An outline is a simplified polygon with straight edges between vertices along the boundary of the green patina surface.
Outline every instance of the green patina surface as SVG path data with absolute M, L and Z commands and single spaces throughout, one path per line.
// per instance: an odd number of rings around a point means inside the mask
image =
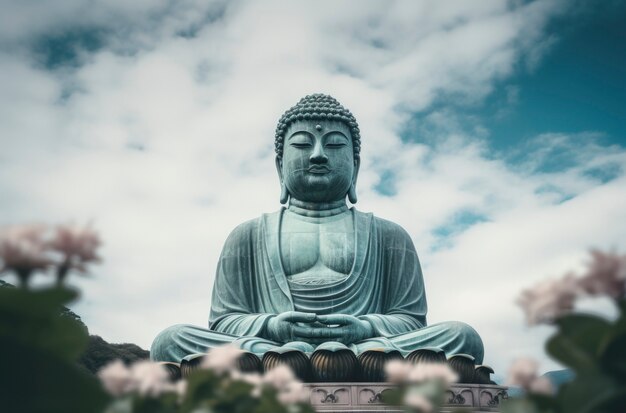
M 353 204 L 357 202 L 356 185 L 360 163 L 360 131 L 352 114 L 328 95 L 309 95 L 286 112 L 279 122 L 276 135 L 276 163 L 281 185 L 281 201 L 286 207 L 242 224 L 233 230 L 226 242 L 219 260 L 213 291 L 209 329 L 187 325 L 169 327 L 155 339 L 151 351 L 152 359 L 177 362 L 188 354 L 204 352 L 207 348 L 233 342 L 242 348 L 258 354 L 281 347 L 296 348 L 309 353 L 322 344 L 324 348 L 350 348 L 357 353 L 373 348 L 397 349 L 405 354 L 418 348 L 437 347 L 449 354 L 464 353 L 474 356 L 477 363 L 482 363 L 483 349 L 481 338 L 471 327 L 459 322 L 449 322 L 426 326 L 427 303 L 420 263 L 410 236 L 397 224 L 348 207 L 346 197 Z

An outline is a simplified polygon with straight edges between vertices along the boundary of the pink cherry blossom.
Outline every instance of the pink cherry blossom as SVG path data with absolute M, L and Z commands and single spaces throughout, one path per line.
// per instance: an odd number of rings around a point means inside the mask
M 385 369 L 386 377 L 389 382 L 398 383 L 407 382 L 409 375 L 413 368 L 413 365 L 409 362 L 402 360 L 392 360 L 385 365 Z
M 23 284 L 26 284 L 29 276 L 36 270 L 44 270 L 54 262 L 47 253 L 47 248 L 44 237 L 47 231 L 47 227 L 42 225 L 32 224 L 28 225 L 17 225 L 8 227 L 0 232 L 0 258 L 3 263 L 3 267 L 0 267 L 0 272 L 7 271 L 13 271 L 19 276 Z
M 533 381 L 537 379 L 538 371 L 538 363 L 534 359 L 528 358 L 517 358 L 511 365 L 509 369 L 507 383 L 512 386 L 517 386 L 525 389 L 529 389 Z
M 570 273 L 560 279 L 543 281 L 532 288 L 524 290 L 516 301 L 525 312 L 527 323 L 533 325 L 540 323 L 552 323 L 556 319 L 568 313 L 573 309 L 575 300 L 581 291 L 577 278 Z
M 184 379 L 179 379 L 175 384 L 175 391 L 179 396 L 181 400 L 186 394 L 188 386 L 188 382 Z
M 263 377 L 263 382 L 272 386 L 277 389 L 281 389 L 287 386 L 292 382 L 296 380 L 296 378 L 292 370 L 288 366 L 284 365 L 279 365 L 265 373 Z
M 626 292 L 626 255 L 619 255 L 612 253 L 606 253 L 596 250 L 591 250 L 592 259 L 588 266 L 587 271 L 582 277 L 579 282 L 582 289 L 586 292 L 592 295 L 605 295 L 615 299 L 623 297 Z
M 118 397 L 130 391 L 133 381 L 131 372 L 121 360 L 115 360 L 101 369 L 97 374 L 105 389 L 112 395 Z
M 409 373 L 408 378 L 408 382 L 422 382 L 430 380 L 440 380 L 447 386 L 457 381 L 459 376 L 446 364 L 440 363 L 419 363 L 414 366 Z
M 170 382 L 168 372 L 161 364 L 147 360 L 135 362 L 130 369 L 132 381 L 129 391 L 135 391 L 144 396 L 148 395 L 154 397 L 166 392 L 176 392 L 176 386 Z
M 85 264 L 95 262 L 99 262 L 100 258 L 97 254 L 97 250 L 101 243 L 99 236 L 89 225 L 81 226 L 70 224 L 57 226 L 52 237 L 48 244 L 51 249 L 62 254 L 64 260 L 62 264 L 59 268 L 59 276 L 62 280 L 70 269 L 74 269 L 82 273 L 86 272 Z
M 239 358 L 245 352 L 234 345 L 231 344 L 227 345 L 216 347 L 209 350 L 207 354 L 203 359 L 200 368 L 209 369 L 221 374 L 233 372 L 236 368 L 236 363 Z
M 531 382 L 527 390 L 531 393 L 539 394 L 550 395 L 554 394 L 555 390 L 554 386 L 550 380 L 546 376 L 538 377 Z
M 304 387 L 303 383 L 297 380 L 293 380 L 278 390 L 278 394 L 277 397 L 280 402 L 287 405 L 292 404 L 301 403 L 309 401 L 310 395 L 309 390 Z
M 284 404 L 291 404 L 309 401 L 310 394 L 308 389 L 296 378 L 293 372 L 288 366 L 283 365 L 279 365 L 264 374 L 263 379 L 263 383 L 274 387 L 277 391 L 279 401 Z

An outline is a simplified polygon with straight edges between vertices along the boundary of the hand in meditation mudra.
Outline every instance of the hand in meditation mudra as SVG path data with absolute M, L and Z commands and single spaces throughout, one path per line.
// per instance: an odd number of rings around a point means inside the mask
M 231 342 L 258 355 L 285 345 L 309 353 L 322 343 L 335 342 L 337 346 L 346 346 L 358 354 L 372 348 L 395 349 L 405 355 L 414 350 L 429 347 L 441 348 L 447 355 L 463 353 L 473 356 L 477 364 L 483 363 L 483 344 L 475 330 L 462 322 L 447 322 L 426 326 L 427 305 L 422 274 L 418 257 L 410 236 L 398 224 L 347 207 L 346 196 L 352 205 L 357 202 L 356 185 L 360 162 L 360 132 L 354 116 L 330 95 L 317 94 L 304 97 L 279 119 L 275 138 L 276 162 L 281 188 L 280 202 L 288 206 L 240 225 L 228 236 L 219 260 L 213 291 L 208 329 L 189 325 L 175 325 L 159 334 L 150 348 L 153 360 L 180 362 L 183 357 Z

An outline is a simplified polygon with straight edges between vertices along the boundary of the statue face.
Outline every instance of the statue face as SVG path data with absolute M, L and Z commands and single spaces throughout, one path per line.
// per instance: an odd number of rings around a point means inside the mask
M 306 202 L 330 202 L 344 199 L 351 185 L 356 178 L 356 172 L 359 165 L 354 162 L 352 138 L 348 126 L 339 121 L 321 120 L 303 120 L 292 123 L 287 130 L 285 136 L 282 163 L 278 163 L 279 172 L 290 194 L 297 199 Z

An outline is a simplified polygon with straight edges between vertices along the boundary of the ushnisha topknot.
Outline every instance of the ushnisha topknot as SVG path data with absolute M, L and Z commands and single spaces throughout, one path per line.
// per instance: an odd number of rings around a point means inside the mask
M 319 93 L 308 95 L 302 98 L 297 104 L 286 111 L 279 120 L 276 130 L 275 139 L 275 149 L 278 158 L 282 158 L 285 134 L 290 124 L 297 120 L 335 120 L 344 122 L 349 128 L 352 136 L 354 159 L 359 159 L 360 147 L 360 131 L 355 118 L 350 111 L 340 104 L 336 99 L 331 96 Z

